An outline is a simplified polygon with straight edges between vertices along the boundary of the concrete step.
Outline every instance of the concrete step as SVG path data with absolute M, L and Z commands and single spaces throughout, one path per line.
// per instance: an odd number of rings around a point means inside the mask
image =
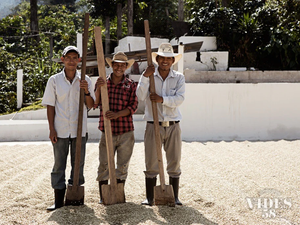
M 0 116 L 0 142 L 21 141 L 45 141 L 49 140 L 49 133 L 48 122 L 46 118 L 46 110 L 38 110 L 36 111 L 30 111 L 22 113 L 13 114 L 2 116 Z M 97 141 L 100 140 L 101 132 L 98 130 L 99 118 L 88 118 L 88 126 L 89 140 L 93 140 Z M 142 115 L 133 115 L 134 121 L 135 132 L 135 137 L 136 141 L 143 141 L 144 137 L 144 133 L 145 127 L 146 122 L 142 120 Z

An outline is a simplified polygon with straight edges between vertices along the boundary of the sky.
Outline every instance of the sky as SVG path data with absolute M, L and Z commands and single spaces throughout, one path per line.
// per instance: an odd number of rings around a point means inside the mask
M 11 9 L 18 5 L 20 2 L 21 4 L 21 0 L 0 0 L 0 19 L 1 19 L 5 17 L 11 13 Z M 75 1 L 77 2 L 79 0 Z
M 10 13 L 11 13 L 11 10 L 9 9 L 13 8 L 18 5 L 21 1 L 22 0 L 0 0 L 0 19 L 4 18 L 6 16 Z

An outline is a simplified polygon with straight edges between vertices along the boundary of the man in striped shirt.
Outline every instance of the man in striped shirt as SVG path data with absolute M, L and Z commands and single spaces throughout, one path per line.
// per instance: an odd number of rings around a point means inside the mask
M 100 203 L 102 203 L 102 199 L 101 186 L 108 183 L 109 176 L 106 143 L 104 131 L 104 121 L 103 116 L 110 119 L 112 132 L 113 146 L 114 150 L 117 155 L 117 164 L 116 175 L 118 183 L 125 183 L 126 178 L 127 178 L 129 162 L 131 157 L 134 145 L 134 129 L 132 116 L 137 109 L 138 101 L 136 94 L 136 83 L 125 75 L 125 71 L 133 65 L 134 61 L 133 59 L 129 60 L 123 52 L 117 52 L 112 59 L 106 57 L 106 61 L 113 70 L 111 74 L 107 76 L 107 80 L 105 82 L 100 76 L 96 82 L 95 93 L 96 98 L 95 105 L 96 107 L 100 106 L 100 115 L 99 128 L 102 132 L 99 148 L 99 158 L 100 164 L 98 168 L 98 174 L 97 181 L 99 181 Z M 109 98 L 109 108 L 110 110 L 104 113 L 102 109 L 100 87 L 106 83 L 107 83 L 108 94 Z

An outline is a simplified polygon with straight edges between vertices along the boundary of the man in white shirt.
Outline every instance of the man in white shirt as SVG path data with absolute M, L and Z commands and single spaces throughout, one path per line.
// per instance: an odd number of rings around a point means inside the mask
M 84 165 L 86 143 L 87 139 L 87 108 L 92 108 L 95 100 L 91 79 L 85 75 L 85 80 L 81 80 L 81 76 L 77 70 L 77 66 L 81 59 L 80 57 L 79 50 L 74 46 L 69 46 L 64 49 L 61 59 L 64 64 L 64 68 L 61 72 L 50 77 L 47 83 L 42 102 L 42 105 L 47 106 L 47 115 L 50 133 L 49 136 L 53 146 L 54 156 L 54 165 L 51 174 L 51 183 L 54 190 L 55 202 L 51 207 L 47 208 L 47 210 L 54 210 L 63 206 L 66 187 L 65 180 L 65 172 L 68 153 L 69 153 L 69 147 L 71 151 L 71 173 L 68 182 L 71 186 L 73 182 L 73 170 L 75 159 L 79 106 L 80 89 L 84 89 L 85 97 L 85 103 L 83 113 L 82 138 L 81 154 L 79 180 L 79 185 L 84 183 L 83 169 Z
M 168 43 L 164 43 L 160 45 L 158 52 L 152 52 L 152 61 L 158 65 L 157 69 L 153 65 L 149 65 L 141 77 L 137 89 L 137 95 L 140 100 L 145 101 L 145 113 L 144 118 L 147 122 L 145 134 L 144 138 L 146 171 L 144 171 L 146 178 L 146 200 L 141 204 L 148 205 L 153 205 L 153 193 L 159 171 L 155 141 L 155 137 L 152 110 L 152 102 L 157 102 L 158 116 L 160 127 L 160 135 L 162 144 L 166 153 L 167 165 L 167 172 L 169 176 L 169 183 L 173 186 L 175 201 L 176 205 L 182 205 L 178 198 L 179 183 L 179 179 L 181 172 L 180 166 L 181 154 L 181 131 L 179 123 L 182 118 L 178 107 L 181 105 L 184 100 L 185 88 L 185 79 L 183 74 L 173 70 L 171 67 L 178 62 L 181 57 L 181 54 L 174 54 L 172 46 Z M 149 93 L 149 76 L 154 74 L 155 88 L 155 93 Z

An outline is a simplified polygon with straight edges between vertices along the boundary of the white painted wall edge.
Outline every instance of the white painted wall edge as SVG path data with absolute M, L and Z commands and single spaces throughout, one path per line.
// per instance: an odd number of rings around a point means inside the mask
M 186 85 L 186 94 L 184 103 L 180 107 L 183 117 L 181 124 L 183 140 L 192 141 L 206 141 L 210 140 L 214 141 L 227 140 L 225 141 L 240 140 L 274 140 L 285 139 L 289 140 L 300 139 L 300 105 L 298 99 L 300 95 L 300 83 L 270 83 L 248 84 L 208 84 L 190 83 Z
M 229 83 L 219 84 L 221 83 L 212 84 L 186 83 L 186 91 L 185 100 L 180 107 L 183 117 L 180 124 L 182 129 L 182 139 L 185 141 L 217 141 L 248 140 L 252 141 L 259 140 L 265 141 L 270 140 L 278 140 L 282 139 L 291 140 L 300 139 L 300 105 L 298 99 L 300 95 L 300 83 L 260 83 L 256 84 L 246 83 L 235 84 Z M 48 140 L 48 125 L 47 120 L 0 120 L 0 141 L 31 141 Z M 143 139 L 146 122 L 141 119 L 142 115 L 134 115 L 135 136 L 137 141 L 142 141 Z M 99 140 L 100 136 L 100 132 L 98 129 L 98 118 L 88 118 L 88 127 L 90 139 Z

